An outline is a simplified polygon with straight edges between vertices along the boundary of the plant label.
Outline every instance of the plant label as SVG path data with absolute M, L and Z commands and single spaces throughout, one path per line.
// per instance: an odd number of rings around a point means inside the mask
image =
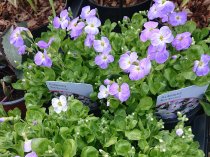
M 178 111 L 182 113 L 183 114 L 185 114 L 196 108 L 199 104 L 199 99 L 203 99 L 202 98 L 208 87 L 208 85 L 204 85 L 206 86 L 191 86 L 177 90 L 172 91 L 159 95 L 157 98 L 156 108 L 157 108 L 156 114 L 163 119 L 172 119 L 177 117 L 177 114 L 176 114 Z
M 61 94 L 76 94 L 84 96 L 89 97 L 89 95 L 93 92 L 93 88 L 92 85 L 83 83 L 74 83 L 70 82 L 54 81 L 46 81 L 46 84 L 48 88 L 51 92 L 57 92 Z

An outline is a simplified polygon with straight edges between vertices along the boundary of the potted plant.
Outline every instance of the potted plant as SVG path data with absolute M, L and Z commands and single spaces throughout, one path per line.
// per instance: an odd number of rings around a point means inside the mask
M 113 22 L 117 22 L 123 19 L 124 16 L 128 17 L 132 17 L 132 15 L 136 12 L 144 10 L 148 10 L 150 6 L 151 0 L 88 0 L 86 4 L 86 5 L 90 5 L 93 8 L 97 8 L 98 12 L 99 15 L 102 22 L 105 22 L 106 19 L 110 19 Z
M 25 120 L 21 120 L 17 110 L 13 111 L 6 115 L 2 109 L 0 111 L 0 120 L 1 132 L 0 144 L 1 148 L 0 155 L 3 156 L 30 157 L 47 156 L 70 157 L 76 156 L 87 157 L 89 156 L 94 157 L 102 156 L 106 157 L 117 156 L 132 157 L 136 156 L 145 157 L 169 157 L 174 155 L 179 156 L 189 156 L 204 157 L 204 153 L 198 149 L 198 144 L 193 141 L 193 135 L 190 127 L 185 127 L 184 124 L 186 117 L 179 114 L 179 119 L 180 121 L 172 132 L 163 129 L 163 123 L 157 120 L 151 112 L 140 114 L 136 112 L 129 114 L 123 108 L 119 109 L 114 113 L 110 113 L 109 111 L 103 111 L 101 118 L 88 114 L 88 107 L 84 106 L 80 101 L 71 97 L 68 98 L 62 95 L 60 97 L 52 99 L 53 106 L 50 107 L 49 114 L 46 114 L 44 108 L 36 108 L 28 110 L 26 116 Z

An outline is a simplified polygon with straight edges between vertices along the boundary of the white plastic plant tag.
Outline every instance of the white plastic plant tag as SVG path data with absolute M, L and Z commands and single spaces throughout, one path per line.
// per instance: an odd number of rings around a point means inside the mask
M 162 94 L 157 97 L 156 110 L 156 114 L 162 118 L 163 119 L 167 119 L 176 118 L 177 116 L 177 114 L 176 114 L 178 111 L 182 113 L 183 114 L 185 114 L 194 109 L 199 105 L 199 99 L 201 99 L 206 91 L 208 87 L 208 85 L 204 86 L 191 86 L 177 90 L 172 91 Z
M 74 83 L 70 82 L 54 81 L 46 81 L 46 84 L 48 88 L 51 92 L 57 92 L 62 94 L 66 93 L 64 94 L 76 94 L 84 96 L 89 97 L 92 92 L 93 92 L 93 88 L 92 85 L 83 83 Z

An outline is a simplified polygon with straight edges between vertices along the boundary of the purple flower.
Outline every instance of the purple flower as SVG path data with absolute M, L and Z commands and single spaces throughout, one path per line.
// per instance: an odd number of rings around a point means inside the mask
M 192 42 L 191 33 L 189 32 L 183 32 L 185 33 L 178 34 L 175 38 L 172 43 L 172 46 L 176 48 L 176 50 L 180 51 L 181 50 L 188 49 L 190 46 Z
M 95 36 L 90 34 L 89 33 L 86 37 L 85 41 L 84 42 L 85 46 L 90 47 L 88 48 L 92 47 L 93 43 L 95 39 Z
M 169 15 L 169 24 L 171 24 L 173 26 L 184 25 L 186 23 L 187 19 L 187 13 L 184 11 L 180 12 L 174 12 Z
M 47 54 L 46 50 L 44 50 L 44 53 L 43 53 L 39 51 L 37 53 L 34 58 L 35 64 L 39 66 L 43 66 L 50 67 L 52 66 L 52 61 Z
M 209 73 L 210 69 L 209 66 L 210 56 L 206 54 L 204 54 L 201 56 L 201 60 L 200 61 L 196 60 L 194 63 L 193 71 L 195 72 L 197 76 L 205 76 Z
M 96 17 L 90 17 L 86 19 L 87 26 L 85 27 L 85 31 L 88 35 L 89 34 L 95 35 L 99 33 L 99 31 L 98 27 L 102 26 L 101 25 L 101 21 Z
M 35 152 L 31 151 L 33 152 L 27 154 L 25 157 L 38 157 L 38 156 Z
M 155 32 L 151 37 L 151 44 L 154 46 L 162 46 L 166 44 L 166 43 L 170 43 L 172 42 L 174 38 L 171 31 L 168 26 L 164 26 L 160 28 L 159 32 Z
M 176 59 L 179 57 L 177 55 L 174 55 L 170 57 L 175 60 Z
M 111 50 L 111 46 L 109 41 L 107 37 L 101 37 L 101 40 L 94 40 L 93 45 L 94 48 L 96 52 L 109 53 Z
M 11 33 L 10 38 L 10 44 L 14 45 L 17 49 L 18 48 L 24 45 L 24 42 L 22 37 L 21 34 L 22 31 L 30 31 L 26 28 L 22 27 L 18 27 Z
M 149 21 L 150 22 L 146 22 L 144 25 L 145 28 L 141 33 L 140 37 L 141 41 L 146 42 L 148 40 L 149 40 L 153 33 L 160 31 L 159 30 L 155 28 L 159 25 L 158 24 L 157 22 Z
M 90 10 L 90 6 L 85 6 L 84 8 L 83 6 L 80 17 L 83 19 L 88 19 L 86 18 L 92 17 L 96 15 L 96 9 L 94 9 Z
M 148 56 L 150 60 L 154 60 L 158 63 L 161 64 L 165 62 L 168 58 L 169 57 L 169 53 L 166 49 L 166 45 L 162 46 L 156 46 L 150 45 L 148 48 Z
M 184 132 L 182 128 L 181 130 L 180 128 L 176 130 L 176 134 L 179 136 L 182 136 Z
M 18 50 L 18 54 L 22 55 L 26 53 L 25 50 L 26 52 L 26 47 L 27 46 L 23 45 L 19 47 Z
M 156 3 L 152 5 L 152 8 L 151 6 L 148 12 L 148 17 L 151 21 L 152 20 L 159 17 L 161 12 L 160 13 L 160 9 L 157 3 Z
M 24 152 L 30 152 L 32 150 L 31 145 L 32 140 L 26 140 L 24 143 Z
M 147 58 L 145 58 L 143 59 L 136 64 L 131 66 L 130 71 L 129 78 L 132 80 L 139 80 L 143 78 L 150 73 L 151 67 L 151 63 L 149 59 Z
M 113 83 L 109 88 L 109 92 L 111 96 L 112 95 L 116 98 L 120 100 L 122 102 L 127 101 L 130 96 L 130 92 L 129 85 L 127 83 L 123 83 L 120 87 L 117 83 Z
M 73 19 L 69 24 L 67 28 L 68 31 L 71 30 L 70 34 L 71 38 L 74 38 L 75 39 L 81 35 L 84 27 L 85 27 L 85 23 L 83 22 L 78 22 L 79 18 L 78 16 L 77 18 Z
M 58 29 L 59 28 L 61 27 L 62 29 L 66 29 L 68 25 L 70 18 L 68 16 L 68 12 L 65 8 L 65 10 L 61 11 L 60 15 L 60 19 L 59 17 L 55 17 L 53 20 L 53 24 L 54 28 Z
M 129 70 L 133 63 L 137 61 L 138 57 L 137 53 L 135 52 L 129 53 L 131 52 L 128 52 L 120 56 L 119 64 L 120 68 L 126 71 L 130 71 Z
M 110 85 L 112 81 L 108 79 L 105 79 L 104 82 L 105 85 Z
M 170 13 L 174 11 L 175 7 L 174 3 L 170 1 L 167 1 L 163 0 L 165 1 L 161 0 L 153 0 L 156 1 L 154 2 L 158 5 L 159 11 L 160 9 L 162 14 L 166 14 Z
M 113 62 L 114 61 L 114 57 L 111 55 L 107 53 L 102 53 L 98 55 L 95 57 L 95 64 L 99 66 L 100 68 L 105 69 L 108 67 L 109 63 Z
M 0 118 L 0 123 L 5 121 L 5 118 L 3 117 Z
M 99 88 L 98 98 L 100 99 L 107 98 L 109 95 L 109 86 L 110 88 L 109 84 L 106 88 L 104 85 L 101 85 Z
M 42 49 L 47 49 L 51 44 L 54 40 L 54 38 L 50 38 L 49 42 L 47 44 L 46 42 L 42 40 L 37 43 L 37 46 Z

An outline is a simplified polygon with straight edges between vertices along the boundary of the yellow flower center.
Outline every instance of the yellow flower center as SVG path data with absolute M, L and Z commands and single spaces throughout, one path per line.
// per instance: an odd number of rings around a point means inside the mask
M 102 46 L 106 45 L 105 44 L 102 40 L 101 45 Z
M 91 24 L 90 27 L 94 27 L 94 24 Z
M 160 39 L 162 42 L 164 38 L 161 34 Z
M 198 66 L 203 66 L 204 63 L 201 61 L 200 61 Z
M 62 106 L 62 104 L 59 100 L 58 105 L 58 106 Z
M 103 60 L 107 60 L 107 56 L 103 56 Z

